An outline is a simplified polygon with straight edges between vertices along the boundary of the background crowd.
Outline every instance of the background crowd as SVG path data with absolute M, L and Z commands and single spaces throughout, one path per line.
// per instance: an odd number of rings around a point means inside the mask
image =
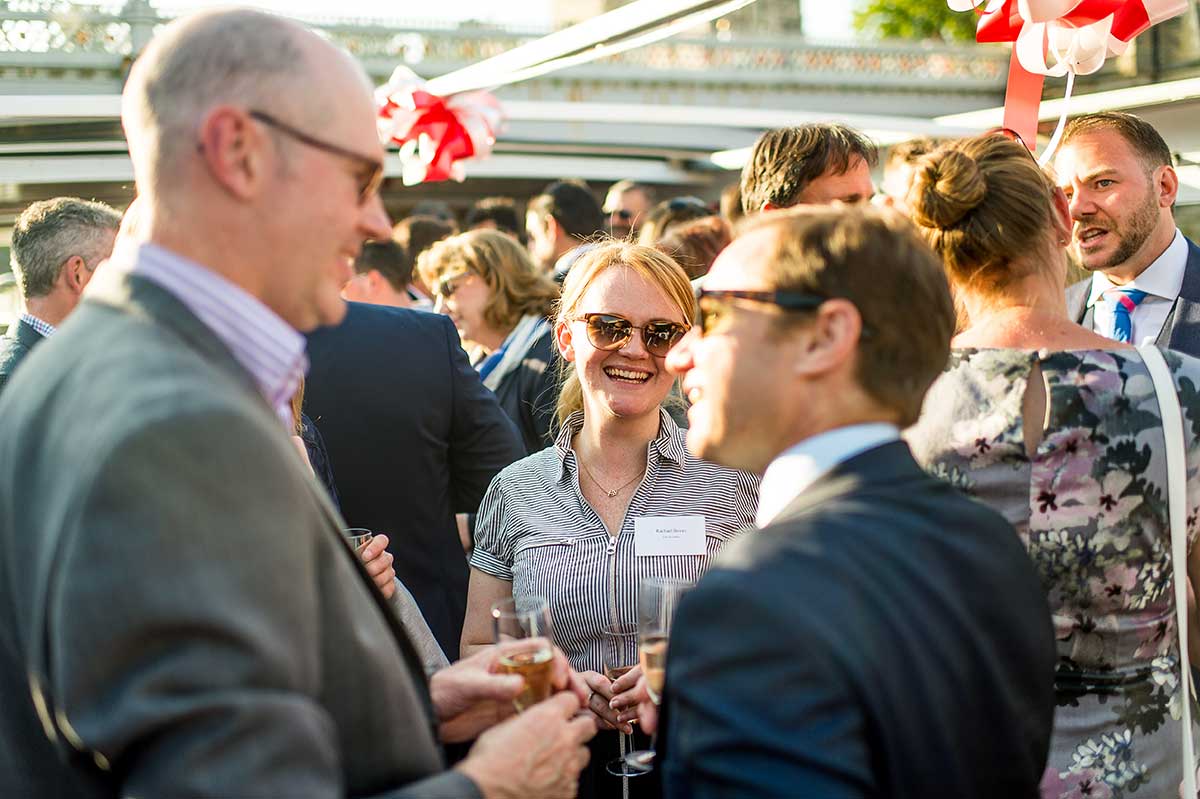
M 0 345 L 0 785 L 13 795 L 512 797 L 1173 797 L 1183 781 L 1185 683 L 1176 613 L 1165 441 L 1185 438 L 1188 590 L 1200 577 L 1194 538 L 1200 503 L 1200 249 L 1174 225 L 1177 181 L 1168 144 L 1142 119 L 1113 111 L 1072 118 L 1048 169 L 1013 131 L 892 146 L 883 161 L 864 134 L 836 123 L 767 130 L 718 204 L 617 179 L 601 202 L 584 183 L 563 178 L 532 199 L 481 198 L 463 218 L 430 201 L 393 226 L 377 196 L 382 164 L 369 91 L 352 59 L 299 25 L 253 12 L 222 10 L 170 24 L 133 67 L 122 114 L 137 175 L 138 201 L 127 213 L 69 196 L 33 204 L 18 218 L 11 245 L 26 311 Z M 492 607 L 544 598 L 554 627 L 554 696 L 514 716 L 522 679 L 499 673 Z M 677 611 L 661 705 L 652 702 L 633 640 L 626 669 L 612 671 L 611 645 L 638 625 L 638 586 L 651 577 L 696 582 Z M 1162 349 L 1184 414 L 1182 431 L 1164 419 L 1140 344 Z M 655 766 L 612 769 L 657 730 Z M 374 530 L 374 540 L 354 552 L 337 531 Z M 662 519 L 700 532 L 664 544 Z M 1189 651 L 1200 655 L 1200 630 L 1188 606 Z

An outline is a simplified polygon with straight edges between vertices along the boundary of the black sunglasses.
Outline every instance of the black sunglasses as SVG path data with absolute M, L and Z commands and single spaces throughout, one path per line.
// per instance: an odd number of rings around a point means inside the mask
M 313 137 L 281 121 L 265 112 L 250 109 L 249 116 L 287 135 L 304 144 L 339 156 L 353 161 L 363 167 L 358 178 L 359 184 L 358 203 L 362 205 L 379 190 L 384 177 L 384 166 L 383 162 Z
M 457 291 L 464 279 L 475 273 L 469 270 L 465 270 L 448 275 L 443 276 L 438 280 L 433 289 L 433 296 L 448 299 Z
M 713 331 L 722 314 L 722 310 L 712 304 L 735 299 L 774 305 L 790 311 L 808 311 L 815 310 L 829 298 L 818 295 L 801 292 L 734 290 L 711 290 L 700 289 L 696 295 L 699 309 L 698 322 L 702 336 Z
M 617 350 L 625 346 L 632 338 L 634 331 L 641 331 L 643 343 L 647 352 L 658 357 L 664 357 L 670 350 L 688 331 L 688 326 L 678 323 L 665 320 L 651 321 L 642 326 L 635 326 L 627 319 L 619 315 L 604 313 L 589 313 L 575 319 L 585 322 L 589 341 L 596 349 L 607 351 Z

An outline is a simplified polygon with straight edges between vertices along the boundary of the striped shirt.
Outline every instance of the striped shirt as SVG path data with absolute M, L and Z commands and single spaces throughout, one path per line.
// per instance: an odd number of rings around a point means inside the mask
M 258 299 L 210 269 L 153 244 L 124 242 L 118 244 L 106 268 L 128 270 L 157 284 L 177 298 L 229 349 L 235 360 L 245 368 L 288 430 L 294 427 L 290 403 L 308 367 L 305 338 Z
M 32 328 L 44 338 L 48 338 L 56 332 L 56 327 L 33 315 L 28 313 L 23 313 L 19 319 L 24 322 Z
M 754 521 L 759 479 L 749 474 L 696 459 L 684 447 L 685 434 L 665 411 L 660 411 L 660 433 L 648 448 L 645 476 L 635 491 L 617 536 L 611 539 L 601 519 L 585 500 L 580 488 L 577 458 L 570 444 L 583 423 L 582 411 L 569 417 L 553 446 L 510 465 L 493 480 L 480 505 L 471 567 L 512 583 L 513 596 L 542 595 L 549 600 L 556 641 L 577 670 L 603 671 L 602 631 L 613 624 L 636 625 L 638 580 L 652 575 L 697 580 L 720 549 Z M 635 518 L 652 516 L 704 516 L 706 554 L 636 557 L 634 542 Z

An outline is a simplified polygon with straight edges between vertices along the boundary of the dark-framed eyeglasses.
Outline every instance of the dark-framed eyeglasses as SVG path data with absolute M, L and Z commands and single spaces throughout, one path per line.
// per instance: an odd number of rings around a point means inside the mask
M 723 314 L 722 305 L 727 304 L 729 300 L 741 300 L 773 305 L 791 311 L 811 311 L 816 309 L 830 298 L 805 292 L 738 290 L 712 290 L 700 289 L 696 294 L 698 305 L 698 323 L 701 335 L 711 333 Z
M 265 112 L 253 109 L 248 112 L 251 117 L 308 146 L 334 154 L 354 162 L 361 167 L 358 177 L 358 201 L 360 205 L 364 204 L 380 189 L 384 176 L 384 162 L 360 154 L 350 150 L 314 137 L 284 122 Z
M 605 313 L 588 313 L 574 319 L 585 322 L 589 342 L 597 349 L 605 351 L 617 350 L 628 344 L 636 330 L 641 332 L 643 344 L 647 352 L 657 357 L 664 357 L 682 338 L 690 328 L 686 325 L 666 320 L 653 320 L 641 326 L 633 325 L 631 321 L 617 314 Z
M 463 270 L 440 278 L 433 287 L 433 295 L 444 300 L 450 298 L 457 290 L 465 279 L 475 273 L 468 270 Z

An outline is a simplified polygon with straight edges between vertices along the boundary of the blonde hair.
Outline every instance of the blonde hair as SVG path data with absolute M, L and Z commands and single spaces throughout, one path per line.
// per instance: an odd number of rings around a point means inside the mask
M 599 246 L 581 256 L 572 266 L 566 277 L 556 316 L 556 323 L 568 322 L 576 316 L 582 299 L 599 275 L 612 267 L 627 267 L 659 288 L 680 311 L 686 324 L 691 325 L 694 321 L 696 310 L 695 296 L 686 272 L 670 257 L 650 247 L 631 243 L 614 241 Z M 562 425 L 570 415 L 584 408 L 582 386 L 573 364 L 563 359 L 562 364 L 562 386 L 556 409 L 557 422 Z
M 532 314 L 548 317 L 559 294 L 557 285 L 536 267 L 525 250 L 510 237 L 495 230 L 480 229 L 453 236 L 434 243 L 417 258 L 417 269 L 423 280 L 432 288 L 444 274 L 466 271 L 479 275 L 489 286 L 491 299 L 483 313 L 484 321 L 498 331 L 510 332 L 525 315 Z
M 950 142 L 917 162 L 906 203 L 921 234 L 941 259 L 950 280 L 956 288 L 988 294 L 1002 290 L 1012 280 L 1026 276 L 1029 267 L 1019 273 L 1016 268 L 1051 230 L 1054 217 L 1054 186 L 1024 145 L 998 134 L 993 134 Z

